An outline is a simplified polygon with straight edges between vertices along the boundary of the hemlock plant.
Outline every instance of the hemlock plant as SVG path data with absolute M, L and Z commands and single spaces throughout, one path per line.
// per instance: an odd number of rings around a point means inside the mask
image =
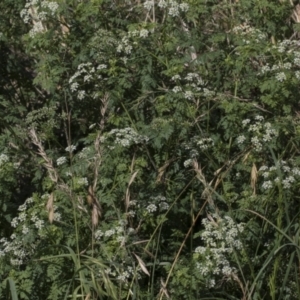
M 300 67 L 298 6 L 291 1 L 142 0 L 47 1 L 37 0 L 3 0 L 0 4 L 0 52 L 4 60 L 1 66 L 0 87 L 1 122 L 0 141 L 0 299 L 228 299 L 298 299 L 300 294 L 299 273 L 299 140 L 299 97 Z

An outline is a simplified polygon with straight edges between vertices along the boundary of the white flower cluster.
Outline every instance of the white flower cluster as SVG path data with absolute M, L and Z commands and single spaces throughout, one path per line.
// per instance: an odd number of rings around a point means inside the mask
M 146 209 L 150 214 L 154 212 L 159 208 L 159 211 L 165 211 L 169 209 L 169 205 L 165 196 L 159 195 L 158 196 L 152 197 L 150 197 L 151 201 L 151 202 L 146 208 Z
M 91 151 L 92 150 L 88 147 L 84 147 L 78 155 L 78 156 L 80 159 L 84 159 L 88 158 L 88 156 Z M 101 142 L 103 142 L 102 140 Z
M 172 0 L 159 0 L 157 4 L 158 7 L 162 9 L 168 8 L 168 14 L 173 17 L 179 16 L 180 15 L 180 11 L 185 12 L 187 12 L 189 9 L 189 4 L 184 2 L 180 4 L 176 1 Z M 143 4 L 144 8 L 149 11 L 154 7 L 156 1 L 154 0 L 146 0 Z
M 254 119 L 254 123 L 249 119 L 244 119 L 242 122 L 242 127 L 244 128 L 248 127 L 248 132 L 250 133 L 251 137 L 251 142 L 254 147 L 255 151 L 261 151 L 264 143 L 265 144 L 271 142 L 278 137 L 278 132 L 272 127 L 271 123 L 267 122 L 264 122 L 264 117 L 259 115 L 257 115 Z M 236 141 L 238 145 L 242 145 L 246 140 L 246 137 L 243 135 L 239 135 Z
M 97 230 L 94 234 L 96 240 L 100 240 L 101 238 L 104 234 L 102 230 Z
M 88 186 L 88 179 L 85 177 L 81 178 L 80 177 L 77 181 L 77 182 L 79 185 Z
M 188 73 L 186 77 L 185 76 L 185 80 L 191 82 L 195 82 L 199 84 L 199 85 L 203 85 L 204 83 L 201 77 L 196 73 Z
M 192 159 L 188 159 L 184 161 L 184 167 L 187 168 L 190 166 L 192 166 L 193 160 Z
M 154 5 L 155 2 L 152 0 L 146 0 L 143 5 L 145 9 L 146 8 L 147 10 L 151 10 Z
M 171 90 L 176 94 L 182 91 L 182 88 L 180 86 L 176 86 Z
M 273 64 L 271 67 L 268 62 L 263 66 L 262 66 L 258 75 L 274 74 L 275 78 L 278 82 L 283 82 L 287 80 L 287 73 L 292 74 L 300 81 L 300 74 L 299 70 L 300 64 L 300 51 L 298 51 L 300 44 L 300 42 L 295 40 L 284 40 L 273 46 L 268 51 L 276 51 L 281 54 L 282 53 L 287 53 L 286 58 L 284 62 L 281 61 L 277 64 Z M 286 61 L 287 59 L 290 61 Z
M 62 165 L 67 162 L 67 158 L 63 156 L 64 157 L 59 157 L 56 162 L 58 166 Z
M 75 145 L 71 145 L 65 148 L 66 153 L 67 152 L 70 152 L 71 153 L 75 151 L 76 150 L 76 146 Z
M 26 260 L 26 258 L 33 253 L 29 251 L 24 249 L 24 246 L 21 240 L 17 240 L 15 235 L 12 235 L 10 239 L 10 240 L 3 238 L 0 240 L 0 257 L 5 255 L 8 254 L 11 256 L 11 265 L 18 266 L 23 264 Z
M 27 0 L 27 2 L 23 10 L 21 10 L 20 15 L 23 20 L 25 23 L 29 23 L 30 20 L 33 20 L 32 25 L 33 23 L 33 27 L 28 34 L 32 37 L 34 37 L 37 33 L 44 32 L 45 28 L 42 22 L 46 20 L 48 15 L 53 17 L 56 13 L 59 6 L 57 2 L 49 1 Z
M 205 98 L 214 96 L 216 94 L 215 92 L 210 90 L 206 87 L 203 86 L 205 86 L 205 82 L 204 81 L 200 75 L 196 73 L 189 73 L 183 78 L 178 74 L 175 75 L 171 77 L 171 81 L 172 81 L 176 82 L 176 86 L 172 87 L 172 92 L 175 94 L 181 93 L 180 96 L 183 96 L 185 99 L 190 100 L 194 100 L 195 96 L 201 95 L 205 97 Z M 181 81 L 182 85 L 178 85 Z
M 5 163 L 9 161 L 9 157 L 5 154 L 1 154 L 0 157 L 0 167 L 5 164 Z
M 70 88 L 72 92 L 77 92 L 77 96 L 79 100 L 83 100 L 86 96 L 86 92 L 83 90 L 78 90 L 79 86 L 79 83 L 74 80 L 81 76 L 83 77 L 83 82 L 88 84 L 96 73 L 96 70 L 89 61 L 88 63 L 84 63 L 80 64 L 77 68 L 77 70 L 73 76 L 69 79 Z M 105 69 L 104 65 L 99 65 L 97 69 L 98 70 L 100 70 Z M 100 77 L 102 76 L 98 75 L 98 79 L 102 78 Z
M 149 213 L 151 214 L 152 213 L 156 211 L 157 210 L 157 206 L 155 204 L 151 204 L 147 206 L 146 209 L 148 212 Z
M 254 28 L 247 24 L 245 24 L 236 26 L 232 29 L 232 33 L 233 33 L 237 35 L 245 37 L 242 41 L 246 44 L 250 44 L 250 39 L 254 40 L 257 44 L 258 43 L 267 38 L 267 35 L 258 29 Z
M 96 68 L 91 64 L 93 63 L 87 62 L 89 63 L 84 63 L 80 64 L 77 68 L 77 70 L 74 74 L 69 80 L 70 88 L 71 92 L 77 93 L 77 97 L 79 100 L 83 100 L 86 96 L 87 94 L 85 90 L 81 89 L 79 89 L 80 85 L 77 81 L 81 81 L 82 84 L 89 83 L 93 81 L 95 82 L 100 80 L 104 80 L 102 77 L 103 73 L 105 73 L 107 69 L 107 65 L 105 64 L 99 64 Z M 92 96 L 93 100 L 94 99 L 99 95 L 95 92 Z M 95 88 L 96 87 L 100 86 L 97 84 L 95 84 Z
M 275 186 L 279 185 L 278 184 L 282 185 L 283 189 L 288 189 L 292 188 L 294 183 L 300 180 L 300 169 L 297 167 L 290 167 L 286 161 L 281 160 L 277 162 L 276 166 L 273 166 L 269 167 L 265 165 L 261 166 L 259 170 L 259 174 L 264 178 L 262 185 L 263 190 L 268 190 Z M 281 179 L 279 176 L 278 178 L 278 173 L 281 174 Z M 291 160 L 291 164 L 293 163 Z
M 133 47 L 130 43 L 129 39 L 126 35 L 125 37 L 123 37 L 121 42 L 117 47 L 117 52 L 121 53 L 122 52 L 123 52 L 128 55 L 131 54 Z
M 124 234 L 126 231 L 127 220 L 119 220 L 118 224 L 112 228 L 105 231 L 101 230 L 102 229 L 97 230 L 94 234 L 95 239 L 99 241 L 104 237 L 106 241 L 112 238 L 113 238 L 113 240 L 118 242 L 122 246 L 123 246 L 126 240 L 126 234 Z
M 146 143 L 150 140 L 149 139 L 147 136 L 139 135 L 136 131 L 129 127 L 122 129 L 115 129 L 111 130 L 108 134 L 108 136 L 112 136 L 115 138 L 114 141 L 115 143 L 124 146 L 122 147 L 127 147 L 131 145 L 132 144 Z
M 209 149 L 209 148 L 214 146 L 214 141 L 210 138 L 203 138 L 197 142 L 197 144 L 200 148 L 201 150 L 205 150 Z
M 135 272 L 134 273 L 134 269 L 130 266 L 127 266 L 126 270 L 125 270 L 118 275 L 117 278 L 118 280 L 124 283 L 127 283 L 129 278 L 133 276 Z
M 171 0 L 167 3 L 169 4 L 168 10 L 169 8 L 168 14 L 173 17 L 179 16 L 180 12 L 180 11 L 185 12 L 187 12 L 189 8 L 189 6 L 188 4 L 184 2 L 180 4 L 177 4 L 179 3 L 173 0 Z
M 235 268 L 231 267 L 230 262 L 230 257 L 234 250 L 242 250 L 242 244 L 238 236 L 244 231 L 244 223 L 236 224 L 231 217 L 227 216 L 223 218 L 215 214 L 202 220 L 205 230 L 202 232 L 201 237 L 205 245 L 196 248 L 194 256 L 197 261 L 196 266 L 199 271 L 204 277 L 208 278 L 207 283 L 207 287 L 213 287 L 215 282 L 214 276 L 219 275 L 229 277 L 232 273 L 236 272 Z

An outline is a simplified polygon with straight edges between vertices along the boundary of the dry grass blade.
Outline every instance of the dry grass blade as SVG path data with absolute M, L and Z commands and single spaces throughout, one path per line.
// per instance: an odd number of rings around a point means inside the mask
M 144 273 L 149 276 L 150 276 L 150 274 L 147 269 L 144 262 L 143 261 L 139 256 L 134 253 L 133 253 L 136 258 L 138 261 L 139 265 Z
M 215 205 L 211 195 L 211 187 L 212 181 L 208 184 L 203 174 L 202 170 L 199 166 L 197 161 L 195 160 L 193 160 L 193 168 L 197 175 L 197 177 L 202 184 L 204 185 L 204 189 L 202 193 L 201 197 L 207 200 L 208 204 L 213 207 L 215 207 Z
M 86 295 L 88 296 L 85 297 L 85 300 L 89 300 L 91 298 L 91 294 L 90 293 Z
M 95 228 L 97 226 L 99 222 L 99 218 L 101 217 L 101 210 L 97 204 L 95 203 L 93 204 L 92 215 L 92 224 Z
M 292 14 L 292 18 L 296 23 L 300 23 L 300 5 L 298 4 L 297 4 L 294 9 Z
M 137 171 L 133 173 L 129 181 L 128 186 L 126 192 L 125 201 L 126 213 L 127 211 L 129 206 L 130 196 L 130 189 L 129 191 L 130 186 L 134 180 L 136 176 L 138 173 L 138 171 Z
M 253 190 L 253 193 L 255 196 L 256 192 L 256 184 L 258 176 L 258 171 L 256 166 L 253 162 L 253 165 L 251 171 L 251 186 Z
M 160 281 L 161 283 L 161 288 L 159 294 L 161 298 L 163 295 L 166 296 L 167 299 L 171 298 L 170 297 L 167 290 L 166 285 L 167 284 L 163 281 L 162 277 Z
M 88 191 L 87 201 L 89 205 L 93 205 L 92 212 L 92 224 L 94 227 L 98 225 L 99 219 L 100 218 L 102 214 L 102 210 L 101 205 L 97 198 L 96 199 L 95 193 L 98 181 L 99 173 L 99 169 L 101 165 L 102 161 L 101 138 L 105 123 L 105 116 L 108 106 L 108 102 L 109 96 L 106 92 L 102 100 L 102 106 L 100 110 L 101 118 L 100 126 L 100 130 L 98 134 L 94 143 L 94 145 L 96 152 L 96 157 L 94 165 L 94 176 L 93 183 L 92 187 L 90 184 Z
M 41 142 L 37 136 L 36 132 L 34 128 L 31 128 L 29 132 L 29 136 L 30 136 L 32 141 L 38 148 L 38 154 L 43 158 L 45 162 L 44 165 L 47 170 L 49 174 L 50 179 L 55 183 L 57 184 L 58 182 L 58 175 L 56 171 L 53 166 L 52 160 L 48 157 Z
M 49 222 L 52 223 L 54 219 L 54 195 L 55 194 L 51 193 L 48 199 L 47 203 L 46 208 L 48 212 L 48 214 Z
M 158 169 L 158 175 L 156 181 L 156 183 L 161 183 L 162 180 L 161 180 L 163 176 L 164 175 L 167 168 L 175 159 L 176 158 L 172 158 L 168 160 L 164 163 L 164 165 Z

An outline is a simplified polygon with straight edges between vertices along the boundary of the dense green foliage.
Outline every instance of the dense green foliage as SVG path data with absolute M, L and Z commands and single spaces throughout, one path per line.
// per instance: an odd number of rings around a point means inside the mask
M 300 136 L 299 99 L 300 67 L 299 33 L 300 9 L 292 1 L 248 0 L 150 0 L 146 1 L 122 0 L 2 0 L 0 4 L 0 51 L 2 59 L 0 70 L 0 299 L 83 299 L 214 299 L 275 300 L 300 299 L 300 240 L 300 209 L 298 192 L 300 179 Z

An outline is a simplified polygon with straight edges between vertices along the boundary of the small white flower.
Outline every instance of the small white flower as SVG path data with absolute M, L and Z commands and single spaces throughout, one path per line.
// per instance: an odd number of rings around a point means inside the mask
M 214 146 L 214 141 L 210 138 L 202 138 L 201 140 L 197 142 L 197 145 L 199 145 L 200 149 L 205 150 L 206 150 L 211 147 Z
M 151 10 L 154 4 L 154 1 L 152 0 L 149 0 L 145 1 L 143 5 L 145 9 L 146 8 L 147 10 Z
M 155 204 L 151 204 L 147 206 L 146 209 L 148 212 L 149 213 L 155 212 L 157 209 L 156 205 Z
M 300 71 L 296 71 L 295 74 L 296 77 L 299 81 L 300 77 Z
M 270 181 L 266 181 L 262 184 L 262 188 L 266 190 L 271 189 L 273 185 L 271 181 L 269 180 Z
M 27 207 L 25 202 L 24 204 L 19 206 L 18 210 L 21 211 L 25 211 Z
M 270 69 L 269 65 L 266 65 L 262 67 L 261 70 L 261 74 L 262 74 L 266 73 L 270 71 Z
M 208 90 L 210 89 L 204 88 L 203 89 L 203 96 L 206 97 L 211 97 L 215 95 L 215 92 L 213 91 Z
M 222 269 L 222 273 L 227 276 L 230 276 L 232 272 L 232 268 L 231 268 L 228 266 L 224 266 Z
M 244 119 L 242 122 L 242 126 L 245 127 L 246 125 L 250 123 L 250 119 Z
M 176 6 L 170 7 L 168 14 L 173 17 L 179 16 L 179 12 L 178 5 Z
M 182 91 L 182 88 L 180 86 L 176 86 L 171 90 L 175 93 L 177 93 Z
M 39 219 L 36 214 L 37 213 L 34 213 L 31 218 L 31 221 L 34 222 L 38 221 Z
M 63 156 L 64 157 L 59 157 L 56 162 L 58 166 L 64 164 L 67 160 L 67 158 Z
M 189 10 L 189 6 L 188 3 L 182 3 L 179 5 L 180 9 L 184 12 L 187 12 Z
M 53 220 L 58 222 L 61 221 L 61 213 L 57 212 L 55 212 L 54 215 Z
M 275 78 L 278 80 L 276 81 L 282 82 L 286 80 L 286 76 L 284 72 L 279 72 L 281 73 L 277 73 L 275 76 Z
M 76 146 L 75 145 L 71 145 L 67 147 L 66 146 L 65 151 L 66 151 L 71 153 L 76 150 Z
M 300 169 L 298 167 L 294 167 L 292 170 L 292 172 L 294 175 L 298 175 L 299 177 L 300 173 Z
M 130 37 L 137 37 L 139 35 L 139 31 L 137 30 L 132 30 L 134 31 L 129 31 L 128 34 Z
M 262 145 L 257 136 L 256 136 L 252 138 L 251 139 L 251 143 L 252 141 L 254 148 L 255 146 L 255 150 L 259 151 L 262 150 Z
M 143 38 L 147 37 L 149 33 L 149 31 L 145 29 L 142 29 L 140 32 L 140 37 Z
M 44 225 L 44 221 L 42 220 L 37 220 L 34 225 L 35 225 L 36 228 L 41 229 L 42 229 Z
M 199 246 L 195 249 L 195 253 L 205 254 L 204 253 L 206 252 L 206 248 L 201 246 Z
M 159 207 L 161 211 L 164 211 L 169 209 L 169 204 L 165 202 L 161 202 L 160 204 L 159 202 Z
M 84 90 L 80 90 L 79 92 L 78 90 L 78 99 L 82 100 L 83 99 L 84 99 L 86 92 Z
M 132 46 L 131 45 L 127 45 L 124 49 L 125 53 L 127 54 L 131 54 L 132 48 Z
M 107 230 L 104 234 L 105 237 L 109 237 L 115 234 L 115 230 L 113 229 L 109 229 L 111 230 Z
M 84 82 L 90 82 L 90 80 L 92 77 L 92 75 L 88 74 L 89 75 L 85 75 L 84 78 Z
M 27 198 L 25 202 L 27 204 L 33 203 L 34 201 L 32 197 L 28 198 Z
M 19 216 L 18 218 L 20 222 L 22 222 L 26 220 L 26 216 L 27 216 L 25 212 L 22 212 Z
M 123 49 L 123 45 L 121 44 L 120 43 L 117 47 L 116 51 L 119 53 L 122 52 Z
M 207 283 L 207 287 L 209 288 L 213 288 L 215 285 L 216 284 L 215 279 L 209 279 Z
M 106 69 L 107 67 L 107 65 L 105 64 L 101 64 L 97 67 L 97 71 L 98 70 Z
M 25 225 L 23 225 L 22 229 L 22 233 L 25 234 L 27 234 L 29 232 L 29 228 Z
M 181 78 L 181 76 L 177 74 L 175 75 L 170 79 L 173 81 L 180 80 Z
M 275 183 L 279 183 L 280 182 L 280 178 L 278 177 L 277 176 L 274 180 Z
M 43 1 L 43 2 L 41 3 L 46 2 L 48 7 L 51 12 L 52 15 L 54 15 L 59 6 L 58 7 L 58 3 L 54 2 Z
M 135 206 L 137 204 L 137 200 L 133 200 L 129 201 L 129 206 Z
M 264 119 L 264 117 L 260 115 L 256 115 L 255 117 L 255 121 L 256 120 L 260 122 L 262 122 Z
M 192 100 L 193 99 L 193 95 L 192 91 L 187 91 L 184 93 L 184 97 L 189 100 Z
M 158 4 L 158 7 L 162 8 L 166 8 L 168 5 L 166 1 L 164 0 L 160 0 Z
M 101 238 L 104 234 L 101 230 L 97 230 L 94 235 L 95 235 L 95 239 L 98 240 L 102 239 Z
M 243 144 L 246 139 L 247 138 L 243 135 L 241 135 L 237 137 L 237 143 L 239 144 Z
M 5 163 L 9 161 L 9 159 L 7 155 L 3 154 L 1 154 L 0 157 L 0 166 L 1 166 Z
M 16 228 L 18 224 L 18 218 L 16 217 L 12 219 L 11 224 L 12 227 Z
M 193 163 L 192 159 L 187 159 L 189 160 L 184 161 L 184 167 L 186 168 L 192 165 L 192 161 Z
M 80 85 L 76 82 L 72 83 L 70 88 L 72 92 L 78 91 L 77 90 L 79 86 Z
M 79 185 L 83 185 L 88 186 L 88 181 L 86 177 L 82 177 L 84 178 L 79 178 L 77 182 Z

